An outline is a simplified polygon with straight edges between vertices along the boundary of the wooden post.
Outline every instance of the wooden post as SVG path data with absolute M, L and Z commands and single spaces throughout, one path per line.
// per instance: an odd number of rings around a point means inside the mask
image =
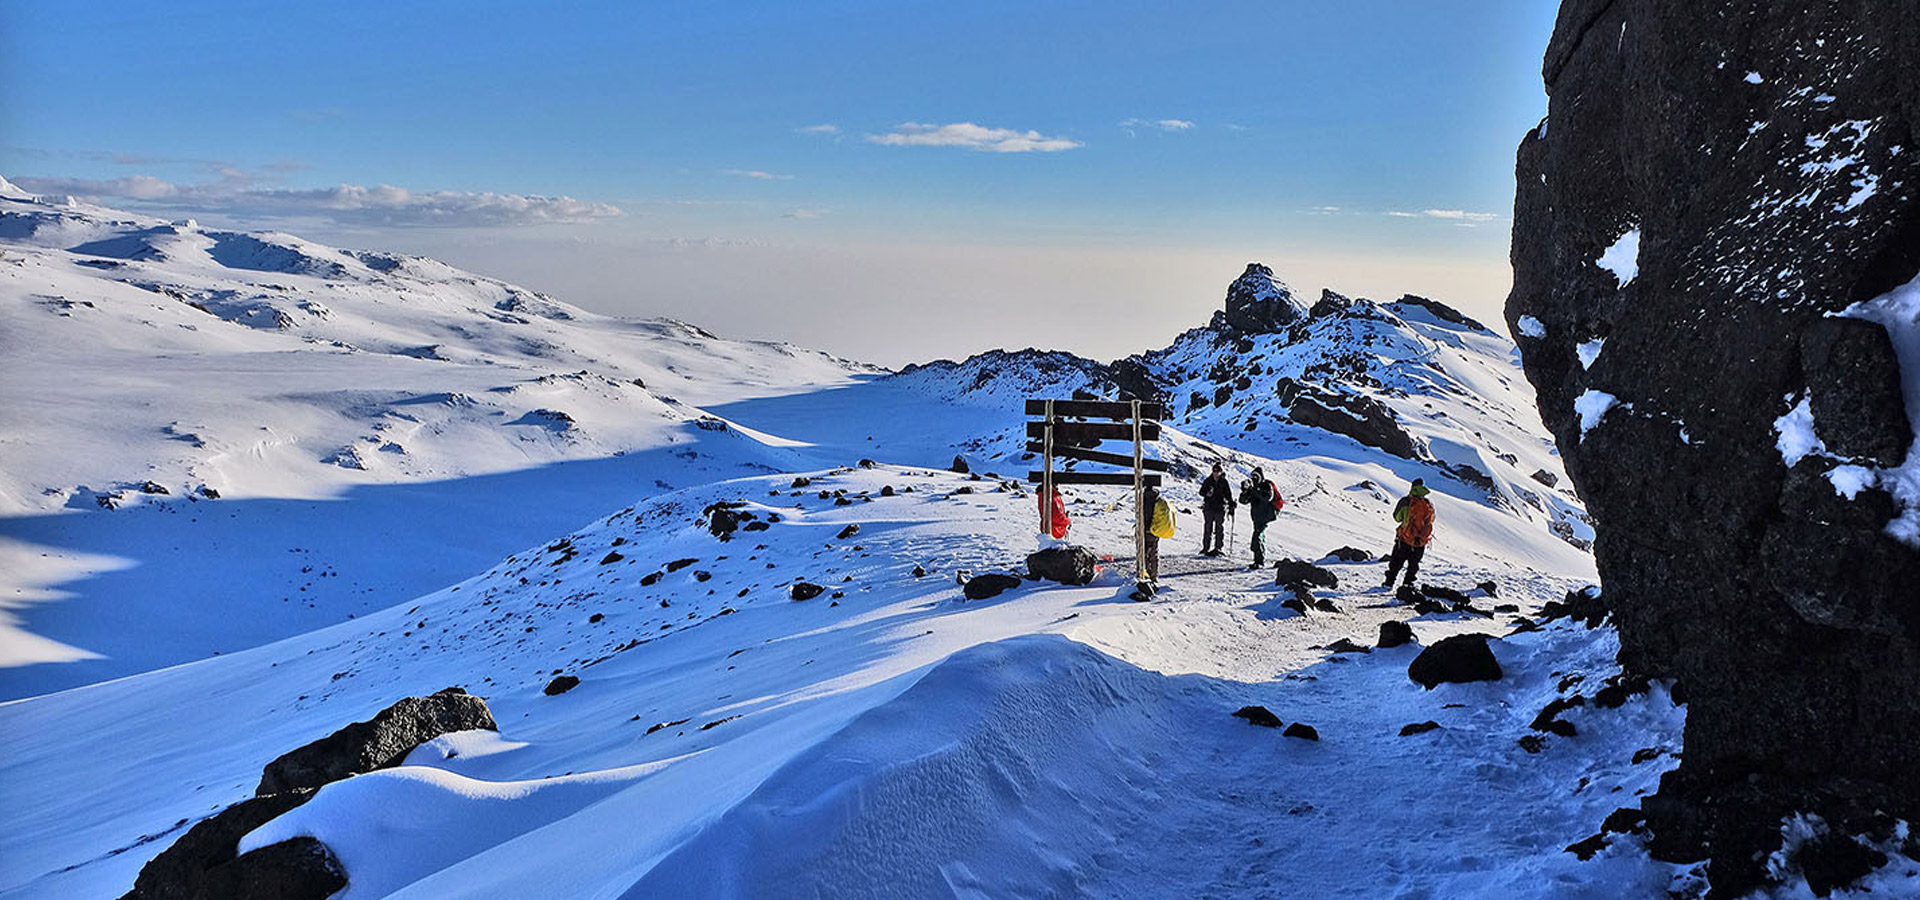
M 1143 447 L 1141 431 L 1141 402 L 1136 398 L 1131 405 L 1133 436 L 1133 468 L 1136 515 L 1136 562 L 1137 582 L 1147 583 L 1151 580 L 1145 567 L 1147 531 L 1151 511 L 1144 509 L 1144 486 Z
M 1055 421 L 1053 400 L 1049 399 L 1045 404 L 1043 447 L 1043 477 L 1041 485 L 1040 514 L 1040 529 L 1043 536 L 1051 538 L 1051 518 L 1053 511 L 1053 426 Z

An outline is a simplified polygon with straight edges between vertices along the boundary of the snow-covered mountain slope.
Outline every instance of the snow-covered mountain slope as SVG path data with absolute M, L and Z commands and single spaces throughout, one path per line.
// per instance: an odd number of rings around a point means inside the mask
M 789 393 L 871 377 L 878 370 L 782 344 L 728 341 L 675 321 L 613 319 L 424 258 L 333 249 L 285 234 L 220 232 L 77 203 L 40 200 L 0 187 L 0 449 L 0 667 L 0 697 L 39 692 L 256 645 L 384 607 L 464 576 L 509 552 L 651 491 L 799 465 L 783 442 L 738 432 L 694 405 Z M 527 479 L 524 472 L 565 463 L 569 479 Z M 209 618 L 190 611 L 209 602 L 234 614 Z M 148 640 L 157 627 L 175 639 Z
M 1162 351 L 1112 365 L 1017 352 L 882 377 L 819 355 L 596 317 L 526 293 L 511 311 L 484 292 L 516 289 L 454 273 L 426 288 L 280 236 L 251 238 L 327 264 L 247 289 L 324 301 L 330 316 L 262 330 L 123 282 L 85 258 L 160 269 L 176 287 L 239 279 L 188 229 L 81 207 L 22 206 L 58 214 L 6 240 L 4 266 L 96 290 L 93 307 L 57 310 L 7 290 L 8 314 L 45 336 L 95 320 L 94 340 L 37 356 L 41 389 L 92 410 L 137 444 L 177 419 L 212 445 L 264 415 L 287 437 L 275 449 L 187 458 L 235 487 L 215 500 L 156 495 L 121 507 L 23 511 L 0 518 L 0 535 L 41 590 L 73 593 L 26 609 L 21 634 L 113 643 L 118 678 L 0 705 L 0 898 L 114 896 L 191 825 L 251 794 L 266 761 L 409 696 L 457 684 L 488 699 L 501 731 L 453 733 L 420 746 L 404 766 L 340 781 L 245 839 L 244 848 L 311 834 L 337 853 L 350 878 L 341 898 L 1220 896 L 1613 898 L 1698 889 L 1698 873 L 1650 861 L 1635 837 L 1617 835 L 1589 862 L 1561 851 L 1653 787 L 1679 751 L 1681 714 L 1660 684 L 1616 707 L 1571 706 L 1554 735 L 1536 727 L 1543 706 L 1594 691 L 1615 672 L 1613 632 L 1560 622 L 1492 642 L 1502 680 L 1424 690 L 1406 678 L 1416 646 L 1333 654 L 1336 640 L 1372 644 L 1384 622 L 1406 621 L 1422 643 L 1463 632 L 1497 633 L 1594 578 L 1591 559 L 1566 530 L 1578 503 L 1529 477 L 1559 473 L 1512 379 L 1511 344 L 1416 304 L 1319 312 L 1281 334 L 1199 329 Z M 1180 532 L 1162 545 L 1163 594 L 1135 604 L 1125 489 L 1067 488 L 1076 541 L 1107 557 L 1090 586 L 1029 581 L 984 602 L 961 599 L 963 574 L 1017 569 L 1036 541 L 1018 401 L 1040 394 L 1115 393 L 1122 384 L 1187 397 L 1152 452 L 1176 461 Z M 1213 459 L 1272 472 L 1288 499 L 1269 554 L 1319 560 L 1340 580 L 1305 614 L 1244 557 L 1199 558 L 1193 470 Z M 1478 611 L 1419 614 L 1378 588 L 1380 564 L 1330 559 L 1337 548 L 1386 549 L 1393 501 L 1416 476 L 1433 485 L 1440 524 L 1421 580 L 1468 592 Z M 470 397 L 395 441 L 436 470 L 320 463 L 315 454 L 391 418 L 400 392 Z M 1409 444 L 1387 448 L 1309 424 L 1277 380 L 1380 403 Z M 37 473 L 93 461 L 84 434 L 46 430 L 40 449 L 15 450 Z M 1284 737 L 1229 715 L 1249 703 L 1317 728 L 1318 741 Z M 707 512 L 724 501 L 754 519 L 722 542 Z M 571 355 L 556 368 L 512 340 L 525 331 Z M 447 361 L 368 349 L 384 338 L 401 347 L 438 342 Z M 70 248 L 131 237 L 146 249 L 83 257 Z M 393 392 L 350 407 L 320 396 L 342 387 Z M 185 663 L 145 671 L 143 644 Z M 439 322 L 463 321 L 473 338 L 440 340 Z M 797 603 L 790 588 L 803 579 L 825 590 Z M 543 690 L 560 674 L 581 682 L 555 697 Z M 943 471 L 959 453 L 979 475 Z
M 800 489 L 785 475 L 735 480 L 661 495 L 404 606 L 254 650 L 0 707 L 0 731 L 9 735 L 1 813 L 0 897 L 111 896 L 187 824 L 251 793 L 264 761 L 397 699 L 457 683 L 490 699 L 501 734 L 460 733 L 415 752 L 412 766 L 336 784 L 250 841 L 312 833 L 337 850 L 353 880 L 342 898 L 569 896 L 888 896 L 1081 894 L 1104 896 L 1378 896 L 1425 885 L 1429 896 L 1600 897 L 1669 879 L 1668 870 L 1624 849 L 1586 866 L 1559 849 L 1588 835 L 1609 810 L 1652 788 L 1676 748 L 1678 712 L 1658 689 L 1617 711 L 1576 710 L 1580 738 L 1552 738 L 1538 755 L 1516 744 L 1533 716 L 1581 671 L 1595 684 L 1611 670 L 1609 633 L 1562 625 L 1495 645 L 1508 679 L 1425 692 L 1404 677 L 1414 647 L 1325 661 L 1322 646 L 1343 637 L 1369 644 L 1380 622 L 1409 615 L 1385 594 L 1360 589 L 1378 578 L 1376 564 L 1331 564 L 1343 587 L 1318 593 L 1341 611 L 1294 615 L 1272 584 L 1228 561 L 1196 560 L 1168 543 L 1163 601 L 1130 603 L 1124 559 L 1086 588 L 1031 582 L 991 601 L 962 601 L 952 577 L 1010 565 L 1031 543 L 1032 495 L 982 479 L 885 465 L 814 472 Z M 1435 554 L 1431 578 L 1443 584 L 1497 583 L 1501 600 L 1530 611 L 1581 580 L 1522 551 L 1499 563 L 1479 554 Z M 1290 503 L 1282 541 L 1305 556 L 1380 537 L 1333 496 Z M 1094 547 L 1124 546 L 1130 518 L 1108 507 L 1119 490 L 1076 490 L 1076 538 Z M 1283 738 L 1228 716 L 1254 702 L 1319 729 L 1319 743 Z M 701 511 L 730 500 L 770 526 L 717 541 Z M 1494 625 L 1465 613 L 1414 618 L 1422 640 Z M 559 697 L 541 691 L 555 674 L 576 674 L 582 684 Z M 829 589 L 805 603 L 788 598 L 797 579 Z M 1403 739 L 1400 727 L 1429 719 L 1442 730 Z

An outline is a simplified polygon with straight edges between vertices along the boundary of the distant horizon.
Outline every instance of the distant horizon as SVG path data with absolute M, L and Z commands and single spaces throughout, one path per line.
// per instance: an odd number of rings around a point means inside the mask
M 1383 301 L 1418 293 L 1494 324 L 1509 287 L 1513 147 L 1546 109 L 1537 69 L 1555 8 L 1518 0 L 1465 12 L 1394 0 L 1329 9 L 1306 3 L 1227 3 L 1196 10 L 1085 3 L 967 7 L 840 0 L 800 8 L 756 3 L 645 9 L 591 5 L 535 16 L 509 3 L 430 3 L 368 15 L 358 4 L 264 9 L 210 2 L 182 12 L 112 2 L 85 9 L 31 1 L 0 10 L 1 173 L 28 190 L 243 230 L 281 230 L 339 246 L 423 254 L 605 314 L 678 318 L 734 338 L 780 340 L 890 367 L 1033 345 L 1108 361 L 1150 348 L 1205 322 L 1248 261 L 1266 263 L 1309 304 L 1322 288 Z

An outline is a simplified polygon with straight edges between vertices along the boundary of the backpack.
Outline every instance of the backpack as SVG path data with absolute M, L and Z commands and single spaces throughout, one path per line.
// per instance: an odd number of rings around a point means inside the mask
M 1405 523 L 1407 518 L 1411 497 L 1403 497 L 1397 503 L 1393 511 L 1393 518 L 1396 523 Z
M 1284 504 L 1284 500 L 1280 496 L 1276 487 L 1270 479 L 1260 482 L 1250 483 L 1246 495 L 1251 517 L 1256 523 L 1273 521 Z
M 1162 497 L 1155 502 L 1148 530 L 1154 537 L 1162 539 L 1174 537 L 1175 532 L 1175 515 L 1170 503 Z

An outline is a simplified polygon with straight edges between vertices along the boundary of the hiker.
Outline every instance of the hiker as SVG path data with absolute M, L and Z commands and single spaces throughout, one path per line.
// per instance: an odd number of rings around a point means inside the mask
M 1258 569 L 1264 567 L 1265 552 L 1264 539 L 1265 529 L 1277 516 L 1284 503 L 1274 483 L 1268 479 L 1261 468 L 1256 467 L 1252 471 L 1250 479 L 1243 484 L 1239 500 L 1248 507 L 1253 526 L 1251 542 L 1252 562 L 1248 569 Z
M 1402 498 L 1395 506 L 1393 516 L 1398 525 L 1384 587 L 1391 588 L 1402 565 L 1406 565 L 1405 586 L 1412 587 L 1426 548 L 1431 540 L 1435 514 L 1432 503 L 1426 498 L 1430 492 L 1420 477 L 1412 481 L 1407 497 Z
M 1071 524 L 1064 500 L 1057 486 L 1051 489 L 1051 502 L 1045 497 L 1040 498 L 1040 510 L 1042 517 L 1048 522 L 1048 534 L 1055 540 L 1065 539 Z
M 1159 540 L 1173 536 L 1175 530 L 1173 510 L 1170 503 L 1163 498 L 1156 487 L 1147 486 L 1142 495 L 1142 513 L 1147 525 L 1144 538 L 1144 551 L 1139 562 L 1136 589 L 1132 596 L 1137 601 L 1148 601 L 1156 593 L 1159 568 Z
M 1223 553 L 1225 538 L 1225 525 L 1227 517 L 1232 515 L 1236 506 L 1230 482 L 1225 474 L 1221 463 L 1215 461 L 1209 476 L 1202 481 L 1199 491 L 1203 504 L 1203 527 L 1202 556 L 1218 556 Z

